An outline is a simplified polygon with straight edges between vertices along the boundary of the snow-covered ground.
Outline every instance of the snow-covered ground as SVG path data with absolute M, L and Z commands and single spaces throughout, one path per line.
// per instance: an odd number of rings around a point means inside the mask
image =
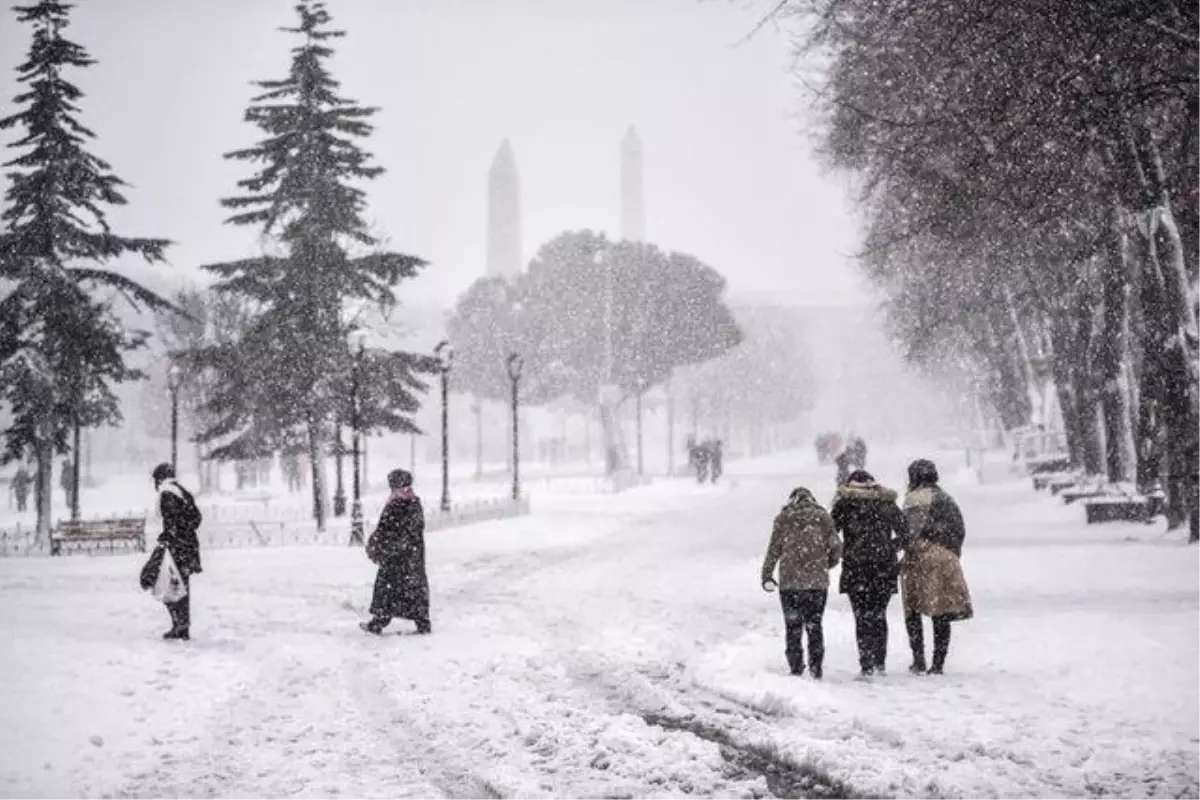
M 7 796 L 644 796 L 856 793 L 904 796 L 1197 796 L 1199 663 L 1197 551 L 1157 525 L 1084 526 L 1081 510 L 1032 492 L 1027 481 L 984 487 L 948 480 L 968 518 L 964 561 L 978 616 L 957 626 L 945 677 L 912 677 L 898 601 L 892 604 L 890 675 L 858 683 L 852 621 L 845 598 L 832 593 L 826 620 L 826 681 L 786 675 L 777 597 L 761 593 L 756 576 L 773 515 L 791 487 L 806 483 L 827 500 L 832 477 L 800 456 L 733 465 L 724 486 L 668 481 L 620 495 L 547 495 L 526 518 L 437 532 L 428 538 L 435 635 L 368 638 L 355 625 L 369 598 L 373 569 L 360 551 L 335 547 L 213 550 L 195 584 L 193 642 L 160 642 L 167 614 L 136 586 L 140 556 L 0 559 L 0 794 Z M 896 486 L 904 463 L 896 458 L 880 467 L 880 478 Z

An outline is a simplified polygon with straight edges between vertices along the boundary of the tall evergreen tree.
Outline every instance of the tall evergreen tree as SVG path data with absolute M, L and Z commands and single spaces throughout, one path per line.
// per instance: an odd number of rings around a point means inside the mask
M 330 41 L 345 34 L 329 28 L 331 19 L 322 2 L 303 2 L 296 7 L 300 25 L 283 30 L 300 38 L 286 78 L 255 83 L 263 92 L 254 98 L 244 117 L 267 135 L 254 147 L 225 154 L 226 158 L 254 163 L 259 170 L 237 184 L 243 192 L 222 202 L 236 212 L 227 223 L 258 228 L 281 246 L 283 254 L 205 266 L 219 277 L 215 289 L 241 294 L 257 305 L 258 313 L 241 340 L 229 345 L 203 348 L 190 354 L 197 367 L 214 370 L 220 387 L 208 405 L 219 421 L 201 435 L 205 440 L 226 439 L 226 452 L 248 451 L 280 443 L 296 428 L 305 429 L 313 470 L 314 513 L 320 528 L 324 526 L 322 464 L 327 427 L 348 378 L 350 363 L 343 312 L 346 302 L 373 302 L 387 307 L 396 303 L 392 288 L 404 278 L 412 277 L 425 262 L 413 256 L 377 252 L 356 257 L 354 252 L 379 247 L 365 220 L 366 196 L 356 183 L 378 177 L 383 171 L 357 143 L 373 131 L 368 119 L 378 111 L 339 96 L 339 84 L 329 73 Z M 396 363 L 420 370 L 425 360 L 406 356 Z M 406 395 L 400 411 L 413 403 Z
M 117 422 L 122 418 L 111 384 L 143 377 L 125 363 L 125 354 L 146 344 L 147 333 L 125 328 L 109 304 L 94 297 L 95 289 L 113 289 L 132 302 L 169 310 L 171 304 L 130 280 L 99 265 L 127 254 L 139 254 L 151 262 L 162 261 L 167 240 L 122 237 L 112 232 L 105 216 L 105 206 L 124 205 L 123 184 L 108 164 L 85 150 L 85 144 L 96 135 L 78 121 L 80 90 L 63 76 L 69 68 L 85 68 L 95 63 L 81 46 L 63 36 L 72 6 L 55 0 L 42 0 L 34 5 L 14 7 L 18 20 L 33 26 L 33 39 L 26 61 L 17 68 L 20 83 L 28 87 L 13 99 L 17 112 L 0 120 L 0 130 L 22 127 L 26 134 L 8 146 L 22 153 L 5 164 L 10 182 L 0 220 L 0 278 L 14 288 L 0 303 L 0 398 L 11 407 L 14 422 L 4 433 L 3 461 L 35 457 L 40 488 L 49 489 L 53 455 L 66 451 L 71 428 Z M 50 491 L 38 492 L 38 535 L 49 532 Z

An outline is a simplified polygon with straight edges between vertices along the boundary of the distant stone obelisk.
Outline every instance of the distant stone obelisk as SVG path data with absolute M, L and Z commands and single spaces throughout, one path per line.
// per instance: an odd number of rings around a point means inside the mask
M 646 237 L 645 207 L 643 193 L 643 167 L 642 142 L 635 128 L 630 126 L 621 144 L 621 237 L 626 240 L 635 241 L 644 241 Z
M 489 170 L 488 185 L 488 211 L 487 276 L 511 277 L 521 272 L 522 266 L 520 199 L 519 178 L 515 159 L 510 142 L 506 137 L 502 142 Z

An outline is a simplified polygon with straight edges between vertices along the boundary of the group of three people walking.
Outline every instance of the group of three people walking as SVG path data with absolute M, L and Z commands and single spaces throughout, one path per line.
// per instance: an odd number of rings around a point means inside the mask
M 785 623 L 785 654 L 792 674 L 822 678 L 825 656 L 823 621 L 829 584 L 829 571 L 842 562 L 839 590 L 848 597 L 854 615 L 861 676 L 868 677 L 886 673 L 888 639 L 887 609 L 901 585 L 907 633 L 913 656 L 910 672 L 942 674 L 949 649 L 951 622 L 972 617 L 972 603 L 960 562 L 965 527 L 961 511 L 951 496 L 940 487 L 936 465 L 921 458 L 908 467 L 908 489 L 902 510 L 897 504 L 897 492 L 878 484 L 872 475 L 863 469 L 853 471 L 838 489 L 830 512 L 825 510 L 806 487 L 796 488 L 776 519 L 761 572 L 763 590 L 779 590 Z M 922 617 L 932 617 L 934 641 L 931 664 L 926 661 Z

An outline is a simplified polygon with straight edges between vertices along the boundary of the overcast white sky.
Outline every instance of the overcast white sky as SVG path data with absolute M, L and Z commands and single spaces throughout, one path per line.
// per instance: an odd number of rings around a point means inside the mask
M 662 246 L 694 253 L 727 275 L 734 290 L 800 306 L 855 303 L 861 284 L 850 263 L 857 232 L 839 179 L 822 175 L 809 150 L 803 99 L 788 74 L 789 50 L 785 34 L 769 28 L 743 41 L 769 3 L 750 0 L 334 0 L 328 6 L 347 37 L 339 41 L 334 69 L 348 97 L 382 108 L 367 146 L 388 172 L 368 187 L 374 223 L 395 249 L 422 255 L 433 264 L 401 299 L 450 301 L 484 270 L 486 172 L 500 140 L 511 138 L 520 172 L 526 261 L 540 243 L 562 230 L 589 227 L 616 235 L 619 224 L 619 143 L 630 123 L 638 127 L 644 143 L 648 237 Z M 221 153 L 252 144 L 260 133 L 241 121 L 253 80 L 284 77 L 293 41 L 275 28 L 295 23 L 291 0 L 82 0 L 69 33 L 100 62 L 73 78 L 84 90 L 83 119 L 101 136 L 93 149 L 131 183 L 130 206 L 113 217 L 121 233 L 170 237 L 178 243 L 169 254 L 180 274 L 208 261 L 242 257 L 258 252 L 254 234 L 221 224 L 226 212 L 218 204 L 248 172 L 245 164 L 223 161 Z M 13 71 L 28 49 L 28 31 L 6 7 L 0 14 L 0 96 L 7 114 L 17 88 Z

